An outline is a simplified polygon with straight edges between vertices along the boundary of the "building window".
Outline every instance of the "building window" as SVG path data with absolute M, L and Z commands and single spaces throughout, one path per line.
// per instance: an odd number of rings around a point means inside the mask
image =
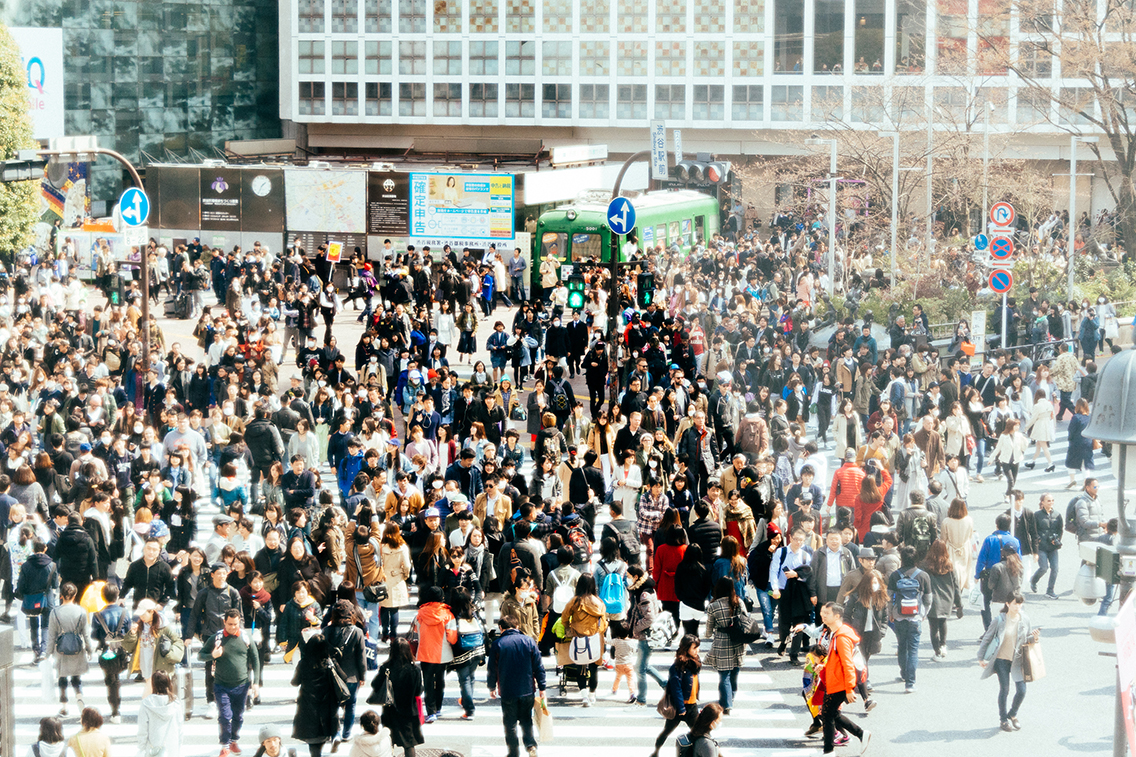
M 693 116 L 695 120 L 724 120 L 724 85 L 694 84 L 693 89 Z
M 508 41 L 506 45 L 506 75 L 512 75 L 531 76 L 535 74 L 535 41 Z
M 854 25 L 854 73 L 860 74 L 879 75 L 883 73 L 882 63 L 884 55 L 883 51 L 885 26 L 884 3 L 880 0 L 855 0 Z M 967 0 L 962 0 L 964 7 Z
M 1050 78 L 1052 74 L 1052 55 L 1046 51 L 1039 45 L 1033 42 L 1023 41 L 1018 48 L 1019 64 L 1027 74 L 1037 78 Z
M 461 0 L 435 0 L 433 5 L 434 11 L 434 18 L 433 27 L 435 33 L 462 33 L 462 7 Z
M 369 75 L 389 75 L 392 71 L 392 43 L 386 40 L 382 41 L 370 40 L 365 42 L 365 73 Z
M 424 75 L 426 71 L 426 43 L 422 41 L 404 41 L 399 43 L 399 73 L 405 75 Z
M 533 118 L 535 114 L 535 84 L 507 83 L 505 87 L 505 115 L 509 118 Z
M 657 76 L 686 76 L 686 45 L 682 42 L 655 42 L 655 72 Z
M 535 0 L 505 0 L 506 7 L 505 31 L 513 33 L 531 33 L 535 31 Z
M 298 29 L 300 33 L 323 33 L 325 8 L 323 0 L 300 0 L 298 4 L 299 18 Z
M 884 89 L 879 87 L 852 87 L 852 115 L 854 121 L 867 124 L 880 124 L 886 119 L 886 112 L 884 106 Z M 965 103 L 962 107 L 965 113 Z
M 580 14 L 581 32 L 586 33 L 608 33 L 610 28 L 610 3 L 606 0 L 581 0 L 580 7 Z
M 422 34 L 426 32 L 426 0 L 399 0 L 399 33 L 417 33 Z
M 937 0 L 937 16 L 936 20 L 937 48 L 936 73 L 942 74 L 963 73 L 967 70 L 968 46 L 968 0 Z
M 580 44 L 580 56 L 579 73 L 584 76 L 607 76 L 610 71 L 610 46 L 608 42 L 593 42 L 584 42 Z
M 1004 75 L 1006 71 L 1006 61 L 1009 55 L 1009 19 L 1007 13 L 996 0 L 980 0 L 978 9 L 977 52 L 975 59 L 975 71 L 980 74 L 995 74 Z
M 1024 88 L 1017 91 L 1017 116 L 1016 120 L 1018 124 L 1027 126 L 1045 122 L 1049 120 L 1051 102 L 1052 98 L 1049 92 L 1040 89 Z
M 543 0 L 543 18 L 544 28 L 550 31 L 554 30 L 559 33 L 571 33 L 573 29 L 573 0 Z
M 776 85 L 771 87 L 771 107 L 770 120 L 775 121 L 801 121 L 803 113 L 803 88 L 799 86 Z
M 358 0 L 332 0 L 332 33 L 358 33 Z
M 647 118 L 647 86 L 642 84 L 620 84 L 617 88 L 617 117 L 621 119 L 630 119 L 643 120 Z
M 572 84 L 543 84 L 542 89 L 542 116 L 546 118 L 571 118 L 572 103 L 571 105 Z
M 299 114 L 304 115 L 325 115 L 325 84 L 321 82 L 299 82 Z
M 732 116 L 735 121 L 764 121 L 763 104 L 763 87 L 759 85 L 734 85 L 732 89 Z
M 332 41 L 332 74 L 350 75 L 358 73 L 358 43 L 354 41 Z
M 734 25 L 733 30 L 738 33 L 760 33 L 764 31 L 765 4 L 767 0 L 733 0 L 734 6 Z
M 392 29 L 392 0 L 364 0 L 365 28 L 366 33 L 390 33 Z
M 426 83 L 399 83 L 399 116 L 425 117 L 426 113 Z
M 686 33 L 686 0 L 657 0 L 656 9 L 656 17 L 655 32 L 660 33 Z
M 367 116 L 390 116 L 392 112 L 392 85 L 387 82 L 367 82 L 365 86 L 365 104 Z
M 926 109 L 925 92 L 924 87 L 902 87 L 898 86 L 893 89 L 891 100 L 891 110 L 894 118 L 898 123 L 913 124 L 923 121 Z
M 936 109 L 942 113 L 957 114 L 965 114 L 969 101 L 967 90 L 963 87 L 935 87 L 933 94 L 933 102 Z
M 719 78 L 725 76 L 725 45 L 721 42 L 696 42 L 694 50 L 693 72 L 695 76 L 705 76 Z
M 811 112 L 813 121 L 824 121 L 829 119 L 838 121 L 843 119 L 844 88 L 840 86 L 819 86 L 812 88 Z
M 803 53 L 803 4 L 796 0 L 775 0 L 774 31 L 774 73 L 801 73 Z
M 994 124 L 1004 124 L 1008 122 L 1009 101 L 1009 94 L 1007 90 L 1001 88 L 985 87 L 976 88 L 974 103 L 976 122 L 983 123 L 985 118 L 983 109 L 988 101 L 994 106 L 989 116 L 989 123 Z
M 659 119 L 675 119 L 680 120 L 685 119 L 685 85 L 655 85 L 655 99 L 654 118 Z
M 648 0 L 627 0 L 616 5 L 618 30 L 625 33 L 642 34 L 648 27 Z
M 610 86 L 605 84 L 580 84 L 579 117 L 590 119 L 609 119 L 609 110 Z
M 498 75 L 499 66 L 498 61 L 499 43 L 495 41 L 491 42 L 485 41 L 470 41 L 469 46 L 469 66 L 468 73 L 472 75 L 483 75 L 494 76 Z
M 303 74 L 325 74 L 325 43 L 321 41 L 299 40 L 298 45 L 298 73 Z
M 333 115 L 358 115 L 358 84 L 353 82 L 332 82 L 332 101 Z
M 569 41 L 545 41 L 542 46 L 542 73 L 546 76 L 572 76 L 572 53 L 573 43 Z
M 1060 123 L 1071 125 L 1088 125 L 1090 117 L 1094 116 L 1094 97 L 1092 91 L 1088 88 L 1077 88 L 1065 87 L 1060 90 L 1059 101 Z
M 432 46 L 433 50 L 433 73 L 437 75 L 462 75 L 462 44 L 459 40 L 446 42 L 434 41 Z
M 722 0 L 694 0 L 694 33 L 724 34 L 725 30 L 726 11 Z
M 647 76 L 647 47 L 645 42 L 621 41 L 617 43 L 617 75 L 622 76 Z
M 896 16 L 896 48 L 895 69 L 897 74 L 921 74 L 926 68 L 926 20 L 927 0 L 896 0 L 895 10 Z
M 735 76 L 742 77 L 761 77 L 764 73 L 764 42 L 742 42 L 733 44 L 733 60 L 732 69 Z
M 469 20 L 471 33 L 495 33 L 499 31 L 499 5 L 498 0 L 469 0 Z
M 496 118 L 498 114 L 498 83 L 470 83 L 469 112 L 470 117 L 489 118 Z
M 845 0 L 814 0 L 814 38 L 813 71 L 821 74 L 840 73 L 843 69 L 844 37 L 844 16 Z
M 433 116 L 438 117 L 460 117 L 462 113 L 462 87 L 460 83 L 435 83 L 433 89 Z

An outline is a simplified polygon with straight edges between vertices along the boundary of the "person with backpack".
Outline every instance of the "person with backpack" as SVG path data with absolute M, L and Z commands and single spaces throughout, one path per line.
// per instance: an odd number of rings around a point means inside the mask
M 64 757 L 67 746 L 63 736 L 62 724 L 59 718 L 53 717 L 44 717 L 39 720 L 39 728 L 37 740 L 29 749 L 26 757 Z
M 552 373 L 552 377 L 547 381 L 545 389 L 548 399 L 548 406 L 556 418 L 556 427 L 563 427 L 571 412 L 577 403 L 572 386 L 566 378 L 564 365 L 556 365 Z
M 702 664 L 699 654 L 700 641 L 696 635 L 686 634 L 681 639 L 675 654 L 675 659 L 670 667 L 665 688 L 664 699 L 660 701 L 659 709 L 666 719 L 662 732 L 656 739 L 651 757 L 658 757 L 659 752 L 669 735 L 684 721 L 693 730 L 697 720 L 698 679 Z
M 234 610 L 241 614 L 242 604 L 238 591 L 227 583 L 229 568 L 224 562 L 214 564 L 208 578 L 209 584 L 199 589 L 194 604 L 191 620 L 191 637 L 196 636 L 204 642 L 224 629 L 227 613 Z M 216 716 L 213 665 L 210 660 L 203 658 L 205 662 L 205 678 L 206 700 L 209 706 L 209 718 Z
M 598 664 L 602 659 L 604 648 L 604 639 L 608 624 L 606 607 L 597 594 L 595 578 L 590 574 L 582 574 L 577 581 L 575 593 L 561 614 L 559 622 L 563 630 L 563 636 L 566 643 L 558 645 L 557 653 L 558 663 L 562 665 L 571 664 L 583 666 L 585 670 L 580 681 L 581 688 L 588 687 L 583 694 L 583 706 L 589 707 L 595 704 L 598 684 Z
M 992 618 L 991 609 L 991 594 L 989 584 L 987 580 L 988 574 L 1002 559 L 1003 546 L 1009 545 L 1013 547 L 1015 552 L 1020 555 L 1020 545 L 1017 539 L 1008 532 L 1012 522 L 1008 513 L 1002 513 L 995 517 L 995 530 L 990 536 L 986 537 L 979 549 L 974 575 L 979 584 L 984 602 L 982 617 L 984 628 L 988 628 Z
M 49 617 L 45 653 L 55 656 L 61 707 L 59 717 L 66 717 L 68 713 L 67 685 L 69 681 L 73 690 L 79 710 L 83 709 L 81 678 L 89 670 L 88 655 L 91 651 L 91 644 L 88 635 L 88 617 L 86 611 L 77 604 L 77 587 L 68 581 L 60 589 L 60 605 L 52 609 Z
M 629 565 L 640 565 L 643 545 L 636 534 L 637 523 L 630 521 L 623 517 L 624 513 L 623 502 L 614 501 L 608 505 L 611 520 L 603 526 L 601 533 L 601 547 L 604 539 L 614 538 L 619 546 L 619 556 Z M 589 460 L 585 455 L 585 464 Z M 642 515 L 642 506 L 640 506 L 640 515 Z
M 555 558 L 557 567 L 551 570 L 545 578 L 541 601 L 543 612 L 553 612 L 555 617 L 559 617 L 575 594 L 576 585 L 582 573 L 573 566 L 573 548 L 569 546 L 560 546 L 551 557 Z
M 1086 478 L 1082 493 L 1072 500 L 1067 507 L 1065 517 L 1065 530 L 1076 535 L 1078 543 L 1089 541 L 1098 541 L 1105 532 L 1107 524 L 1104 514 L 1104 510 L 1097 496 L 1098 488 L 1098 482 L 1096 478 Z
M 146 694 L 151 692 L 153 675 L 160 672 L 174 677 L 176 667 L 184 658 L 185 644 L 175 629 L 168 625 L 158 606 L 153 600 L 143 599 L 136 608 L 137 616 L 121 640 L 121 648 L 129 655 L 129 673 L 137 673 L 142 676 Z
M 667 643 L 674 637 L 676 628 L 672 616 L 664 612 L 655 592 L 655 582 L 639 565 L 630 565 L 627 570 L 627 582 L 629 611 L 625 623 L 632 639 L 637 642 L 639 654 L 636 679 L 637 689 L 633 704 L 637 706 L 646 706 L 647 678 L 651 677 L 662 687 L 666 687 L 666 680 L 649 663 L 651 652 L 650 638 L 657 632 L 665 633 Z
M 573 503 L 565 502 L 562 508 L 561 521 L 564 543 L 572 549 L 573 565 L 581 572 L 589 571 L 591 565 L 591 560 L 593 552 L 592 533 L 587 523 L 574 509 Z
M 600 542 L 601 557 L 593 570 L 599 597 L 606 607 L 609 620 L 622 620 L 626 618 L 629 605 L 626 584 L 626 574 L 628 566 L 620 557 L 619 546 L 615 539 L 609 537 Z
M 457 623 L 457 643 L 453 646 L 454 659 L 451 664 L 451 669 L 455 670 L 459 679 L 460 695 L 459 701 L 464 711 L 461 717 L 464 720 L 472 720 L 475 714 L 474 685 L 474 678 L 477 668 L 483 663 L 485 656 L 485 629 L 475 615 L 471 594 L 466 589 L 458 589 L 450 596 L 450 606 Z
M 722 724 L 722 715 L 728 713 L 716 703 L 709 703 L 703 707 L 689 733 L 681 735 L 677 740 L 677 757 L 718 757 L 719 753 L 717 741 L 710 737 L 710 732 Z
M 32 553 L 20 568 L 16 584 L 16 594 L 21 600 L 21 609 L 27 618 L 31 644 L 34 657 L 34 664 L 38 665 L 43 658 L 47 629 L 43 621 L 44 616 L 49 615 L 54 603 L 54 595 L 58 588 L 60 581 L 59 575 L 54 563 L 47 554 L 47 544 L 38 538 L 32 541 Z M 0 559 L 6 559 L 8 555 L 0 555 Z
M 1058 555 L 1062 544 L 1061 539 L 1065 526 L 1062 515 L 1054 510 L 1054 499 L 1052 494 L 1044 493 L 1041 497 L 1038 509 L 1034 515 L 1034 522 L 1037 540 L 1037 552 L 1038 568 L 1030 580 L 1031 592 L 1037 593 L 1037 584 L 1048 570 L 1049 574 L 1046 596 L 1052 599 L 1058 598 L 1054 590 L 1058 572 Z
M 97 646 L 98 663 L 104 675 L 104 680 L 107 690 L 107 699 L 111 709 L 110 722 L 116 724 L 121 722 L 120 709 L 121 703 L 120 686 L 120 673 L 130 666 L 129 652 L 124 647 L 122 641 L 130 625 L 130 614 L 123 605 L 119 604 L 119 590 L 116 584 L 108 582 L 102 589 L 102 596 L 107 605 L 100 611 L 93 614 L 91 619 L 92 639 Z M 146 686 L 146 694 L 150 694 L 148 680 Z
M 516 731 L 519 722 L 528 757 L 537 757 L 537 744 L 533 730 L 533 709 L 538 704 L 547 711 L 545 700 L 546 682 L 545 670 L 535 642 L 526 635 L 518 631 L 518 617 L 503 612 L 498 622 L 500 634 L 489 649 L 487 661 L 487 683 L 491 697 L 500 696 L 505 738 L 509 757 L 519 757 L 519 743 Z
M 833 601 L 822 606 L 820 613 L 823 623 L 831 633 L 828 656 L 823 665 L 825 691 L 820 714 L 823 731 L 823 754 L 833 754 L 836 728 L 857 737 L 861 744 L 861 755 L 866 752 L 873 734 L 862 729 L 839 710 L 844 703 L 855 703 L 859 674 L 855 662 L 855 651 L 859 639 L 853 630 L 844 620 L 844 608 Z
M 906 509 L 900 512 L 896 520 L 896 532 L 902 544 L 911 546 L 915 549 L 917 562 L 924 559 L 932 543 L 939 537 L 939 528 L 937 516 L 926 508 L 923 492 L 914 491 L 909 494 L 910 506 Z
M 905 684 L 905 693 L 914 693 L 922 622 L 928 611 L 932 592 L 931 581 L 926 572 L 917 567 L 916 548 L 905 544 L 899 551 L 901 561 L 900 568 L 892 574 L 888 581 L 888 592 L 891 599 L 891 617 L 897 641 L 900 674 Z

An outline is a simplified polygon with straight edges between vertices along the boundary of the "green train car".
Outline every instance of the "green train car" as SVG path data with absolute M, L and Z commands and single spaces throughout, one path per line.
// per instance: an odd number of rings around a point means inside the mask
M 719 232 L 719 207 L 715 197 L 690 190 L 650 192 L 631 199 L 636 211 L 636 224 L 631 234 L 619 239 L 620 260 L 625 260 L 624 248 L 628 237 L 633 238 L 641 249 L 653 248 L 660 243 L 666 248 L 676 245 L 687 254 L 699 243 Z M 607 199 L 597 194 L 595 198 L 584 200 L 547 211 L 539 216 L 531 269 L 532 282 L 538 285 L 540 263 L 548 256 L 554 256 L 566 265 L 590 258 L 610 263 L 611 233 L 606 221 Z

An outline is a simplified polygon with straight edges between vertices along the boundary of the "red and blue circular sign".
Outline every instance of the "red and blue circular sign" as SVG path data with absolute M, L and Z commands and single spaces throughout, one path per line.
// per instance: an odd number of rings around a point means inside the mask
M 1010 237 L 1000 236 L 995 238 L 991 241 L 990 248 L 990 253 L 992 257 L 998 260 L 1007 260 L 1013 255 L 1014 249 L 1013 241 Z
M 1007 292 L 1013 287 L 1013 275 L 1011 271 L 1003 269 L 997 269 L 990 274 L 989 281 L 990 288 L 996 293 L 1002 294 Z

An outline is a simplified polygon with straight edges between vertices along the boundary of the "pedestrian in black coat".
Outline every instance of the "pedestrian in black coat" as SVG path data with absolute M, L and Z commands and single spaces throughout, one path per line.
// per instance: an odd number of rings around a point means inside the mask
M 68 515 L 68 525 L 60 535 L 55 552 L 61 581 L 73 583 L 79 591 L 77 596 L 81 597 L 83 592 L 90 583 L 98 577 L 98 561 L 95 546 L 90 536 L 82 525 L 82 517 L 77 513 L 73 512 Z
M 334 663 L 331 643 L 321 634 L 315 634 L 302 648 L 302 655 L 291 682 L 293 686 L 299 686 L 296 713 L 293 720 L 292 737 L 308 744 L 310 757 L 319 757 L 322 751 L 322 745 L 333 740 L 338 732 L 338 697 L 332 667 Z
M 391 645 L 389 658 L 380 668 L 372 684 L 372 692 L 367 700 L 368 704 L 382 705 L 381 722 L 390 731 L 392 744 L 405 749 L 405 757 L 413 757 L 415 747 L 424 743 L 417 707 L 415 699 L 423 694 L 423 683 L 421 670 L 415 661 L 407 638 L 400 637 Z M 388 681 L 391 695 L 389 704 L 386 695 Z

